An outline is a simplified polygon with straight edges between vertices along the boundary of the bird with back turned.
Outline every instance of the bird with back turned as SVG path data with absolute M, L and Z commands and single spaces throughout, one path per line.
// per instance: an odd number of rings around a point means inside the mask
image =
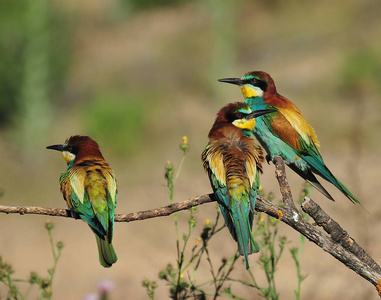
M 221 109 L 218 113 L 215 121 L 208 135 L 209 141 L 202 154 L 202 158 L 203 166 L 209 177 L 211 185 L 218 202 L 226 224 L 232 236 L 237 243 L 240 254 L 244 255 L 247 269 L 249 268 L 248 255 L 259 250 L 259 246 L 254 240 L 252 232 L 255 205 L 259 186 L 259 175 L 263 158 L 261 146 L 257 145 L 253 138 L 252 132 L 255 126 L 255 118 L 264 114 L 271 112 L 273 110 L 252 111 L 248 104 L 238 102 L 229 104 Z
M 114 213 L 117 202 L 117 186 L 114 173 L 110 166 L 103 157 L 97 143 L 89 137 L 76 135 L 67 139 L 64 144 L 48 146 L 47 149 L 51 149 L 60 151 L 67 164 L 67 169 L 61 174 L 60 181 L 60 185 L 62 194 L 74 216 L 78 216 L 87 223 L 95 235 L 98 248 L 100 264 L 104 267 L 110 267 L 118 260 L 112 244 L 114 220 Z

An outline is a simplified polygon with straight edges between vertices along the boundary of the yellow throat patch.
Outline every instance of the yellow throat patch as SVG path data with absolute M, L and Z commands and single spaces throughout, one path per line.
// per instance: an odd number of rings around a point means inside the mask
M 63 157 L 66 162 L 68 163 L 75 159 L 75 155 L 67 151 L 63 151 L 62 154 Z
M 258 97 L 263 95 L 263 91 L 260 88 L 247 85 L 242 85 L 241 87 L 240 85 L 241 91 L 241 92 L 245 98 Z
M 239 128 L 247 130 L 253 131 L 256 123 L 255 118 L 253 118 L 248 120 L 246 119 L 238 119 L 232 122 L 233 125 Z

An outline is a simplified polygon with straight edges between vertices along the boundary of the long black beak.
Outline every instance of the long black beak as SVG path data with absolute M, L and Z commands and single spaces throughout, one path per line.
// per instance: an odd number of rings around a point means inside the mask
M 247 116 L 250 116 L 252 118 L 256 118 L 263 115 L 277 111 L 274 109 L 265 109 L 263 110 L 258 110 L 254 111 Z
M 57 144 L 59 145 L 54 145 L 48 146 L 45 148 L 50 149 L 60 151 L 62 152 L 65 145 L 61 144 Z
M 222 79 L 218 79 L 219 82 L 230 83 L 230 84 L 241 85 L 243 84 L 242 80 L 239 78 L 224 78 Z

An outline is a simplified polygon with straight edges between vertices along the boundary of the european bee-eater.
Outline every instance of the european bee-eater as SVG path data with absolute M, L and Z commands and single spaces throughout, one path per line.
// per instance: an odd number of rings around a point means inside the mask
M 214 123 L 208 135 L 209 141 L 202 154 L 203 167 L 207 172 L 226 224 L 231 234 L 238 245 L 238 249 L 241 255 L 244 255 L 247 269 L 249 268 L 248 255 L 259 251 L 259 247 L 253 238 L 252 231 L 256 199 L 259 186 L 259 172 L 261 172 L 261 164 L 263 160 L 262 148 L 254 142 L 252 132 L 255 126 L 255 118 L 264 114 L 271 112 L 272 110 L 252 111 L 248 104 L 238 102 L 229 104 L 220 110 Z
M 48 146 L 47 149 L 52 149 L 61 151 L 63 157 L 67 163 L 67 169 L 61 174 L 60 181 L 61 191 L 71 211 L 87 222 L 94 234 L 97 242 L 100 262 L 103 267 L 109 267 L 117 261 L 117 256 L 112 245 L 114 218 L 114 213 L 117 202 L 117 186 L 114 173 L 110 166 L 103 157 L 100 151 L 98 144 L 88 136 L 82 136 L 76 135 L 67 139 L 64 144 Z
M 229 78 L 221 79 L 218 81 L 239 85 L 246 103 L 249 104 L 252 110 L 267 109 L 275 109 L 273 113 L 265 115 L 257 119 L 257 123 L 254 130 L 255 135 L 268 154 L 267 161 L 271 160 L 277 155 L 281 156 L 287 165 L 294 171 L 303 178 L 308 181 L 328 198 L 334 200 L 331 196 L 315 177 L 314 173 L 320 176 L 334 185 L 351 201 L 360 203 L 355 197 L 331 172 L 325 164 L 318 149 L 319 143 L 314 130 L 294 104 L 282 95 L 278 94 L 273 80 L 268 73 L 258 71 L 246 73 L 242 78 Z

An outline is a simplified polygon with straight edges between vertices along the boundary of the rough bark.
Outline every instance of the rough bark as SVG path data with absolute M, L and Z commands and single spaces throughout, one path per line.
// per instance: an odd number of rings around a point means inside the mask
M 312 200 L 306 197 L 301 207 L 304 212 L 312 217 L 316 224 L 315 226 L 305 220 L 295 206 L 291 192 L 285 173 L 285 165 L 280 157 L 275 157 L 273 161 L 275 165 L 275 175 L 279 183 L 281 193 L 284 206 L 278 206 L 258 195 L 256 207 L 257 212 L 262 212 L 280 220 L 302 234 L 309 240 L 328 253 L 375 286 L 381 296 L 381 267 L 356 242 L 342 227 L 327 214 L 323 211 L 321 207 Z M 151 210 L 142 211 L 125 214 L 115 214 L 115 222 L 129 222 L 164 216 L 199 205 L 212 202 L 216 200 L 213 194 L 206 194 L 197 197 L 193 197 L 187 200 Z M 70 211 L 66 209 L 49 208 L 39 207 L 19 207 L 4 206 L 0 205 L 0 212 L 4 213 L 35 214 L 66 217 L 72 217 Z M 316 226 L 322 227 L 326 233 L 325 233 Z

